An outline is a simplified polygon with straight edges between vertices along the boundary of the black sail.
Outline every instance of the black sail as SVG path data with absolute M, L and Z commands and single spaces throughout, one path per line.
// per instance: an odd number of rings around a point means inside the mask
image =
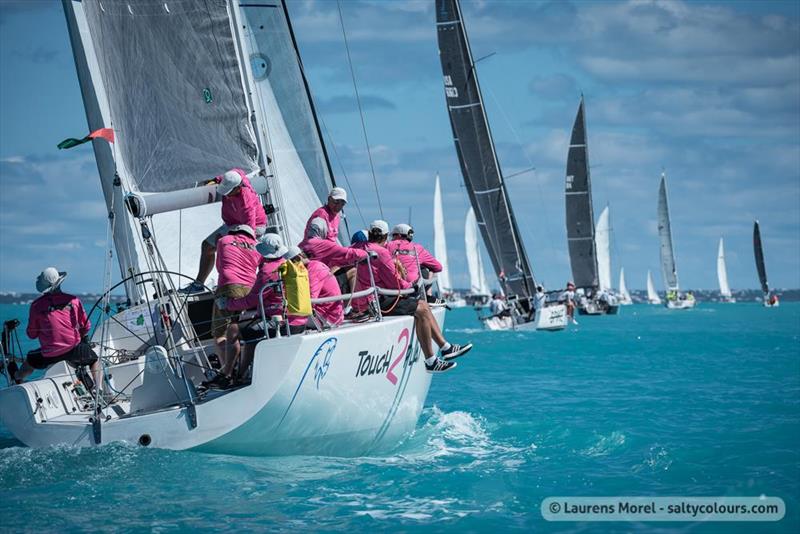
M 565 197 L 567 237 L 573 280 L 578 288 L 594 288 L 599 285 L 590 173 L 588 162 L 588 152 L 584 104 L 582 97 L 574 123 L 568 154 L 565 185 Z
M 765 294 L 769 293 L 769 289 L 766 272 L 763 253 L 762 243 L 760 233 L 760 228 L 757 219 L 754 223 L 753 238 L 755 261 L 762 290 Z
M 530 297 L 534 284 L 532 272 L 508 198 L 484 108 L 472 57 L 457 0 L 436 0 L 436 7 L 439 50 L 444 79 L 446 100 L 456 149 L 469 198 L 474 209 L 480 231 L 489 252 L 494 269 L 507 295 Z

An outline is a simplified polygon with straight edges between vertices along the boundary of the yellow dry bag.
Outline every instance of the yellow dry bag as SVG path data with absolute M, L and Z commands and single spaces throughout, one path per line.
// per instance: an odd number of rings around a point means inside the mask
M 285 298 L 287 302 L 287 312 L 289 315 L 302 316 L 312 316 L 312 311 L 310 291 L 308 272 L 305 266 L 300 262 L 285 261 L 281 266 L 280 271 L 281 277 L 284 284 L 285 292 Z

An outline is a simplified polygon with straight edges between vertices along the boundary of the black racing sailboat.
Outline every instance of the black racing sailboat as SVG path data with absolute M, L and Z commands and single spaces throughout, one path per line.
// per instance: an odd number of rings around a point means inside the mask
M 763 295 L 763 303 L 765 307 L 774 307 L 779 305 L 779 301 L 777 295 L 771 293 L 767 278 L 759 223 L 757 219 L 754 223 L 753 236 L 755 262 Z
M 485 111 L 474 64 L 465 29 L 458 0 L 436 0 L 437 29 L 440 58 L 443 72 L 446 100 L 457 154 L 468 195 L 495 272 L 515 316 L 514 325 L 531 321 L 534 317 L 533 300 L 536 284 L 509 199 Z
M 610 287 L 602 287 L 599 276 L 598 253 L 595 232 L 588 151 L 588 145 L 584 101 L 582 95 L 573 127 L 567 160 L 565 187 L 565 204 L 568 247 L 573 278 L 576 288 L 583 290 L 585 297 L 579 303 L 581 313 L 595 315 L 617 313 L 618 305 L 616 297 L 610 293 Z M 608 272 L 610 275 L 610 263 L 606 249 L 605 259 L 608 263 Z

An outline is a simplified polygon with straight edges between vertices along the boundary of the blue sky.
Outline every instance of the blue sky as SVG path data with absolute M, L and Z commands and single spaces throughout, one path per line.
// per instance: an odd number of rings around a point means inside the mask
M 502 167 L 507 176 L 534 165 L 537 171 L 508 179 L 512 200 L 536 277 L 551 287 L 562 286 L 570 276 L 565 234 L 563 187 L 568 137 L 582 91 L 586 99 L 595 209 L 611 204 L 613 278 L 624 265 L 628 287 L 642 288 L 649 268 L 661 288 L 656 229 L 656 194 L 662 166 L 668 174 L 676 255 L 683 288 L 716 288 L 716 242 L 725 237 L 730 284 L 734 289 L 757 287 L 751 240 L 753 218 L 760 218 L 770 281 L 774 287 L 800 287 L 800 5 L 796 2 L 578 2 L 464 1 L 462 6 L 475 58 L 495 54 L 479 63 L 479 76 Z M 34 276 L 50 263 L 70 272 L 68 290 L 101 291 L 107 216 L 90 146 L 59 152 L 54 146 L 64 138 L 86 135 L 87 126 L 60 1 L 0 2 L 0 291 L 33 291 Z M 467 205 L 445 108 L 432 1 L 345 1 L 342 7 L 386 217 L 392 225 L 407 219 L 410 206 L 418 240 L 432 246 L 432 195 L 435 172 L 441 175 L 447 222 L 451 277 L 457 287 L 467 285 L 462 228 Z M 367 221 L 379 216 L 360 126 L 335 1 L 291 1 L 289 9 L 314 96 L 341 161 L 333 161 L 339 182 L 346 186 L 340 164 Z M 352 201 L 348 213 L 354 227 L 362 224 Z

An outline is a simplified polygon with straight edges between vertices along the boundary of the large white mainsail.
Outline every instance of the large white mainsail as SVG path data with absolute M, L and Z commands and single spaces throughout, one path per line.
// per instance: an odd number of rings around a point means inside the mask
M 599 287 L 600 291 L 608 291 L 612 288 L 611 275 L 610 242 L 609 208 L 607 205 L 601 213 L 596 224 L 595 231 L 595 240 L 597 252 L 598 276 Z
M 441 264 L 442 268 L 441 272 L 437 274 L 438 284 L 441 291 L 450 293 L 452 290 L 452 286 L 450 281 L 447 256 L 447 251 L 443 211 L 440 184 L 440 179 L 437 172 L 435 183 L 433 212 L 434 230 L 434 255 Z
M 625 281 L 624 268 L 623 266 L 620 270 L 619 281 L 619 301 L 621 305 L 629 305 L 633 303 L 630 295 L 627 289 Z
M 473 208 L 469 207 L 466 217 L 465 224 L 465 246 L 470 282 L 470 293 L 474 295 L 489 295 L 490 292 L 483 266 L 478 238 L 478 229 L 477 222 Z
M 718 249 L 717 264 L 717 272 L 721 298 L 730 299 L 732 296 L 728 281 L 724 251 L 723 238 L 720 238 Z
M 647 296 L 649 304 L 661 304 L 661 300 L 655 288 L 651 274 L 650 270 L 648 270 L 647 275 Z

